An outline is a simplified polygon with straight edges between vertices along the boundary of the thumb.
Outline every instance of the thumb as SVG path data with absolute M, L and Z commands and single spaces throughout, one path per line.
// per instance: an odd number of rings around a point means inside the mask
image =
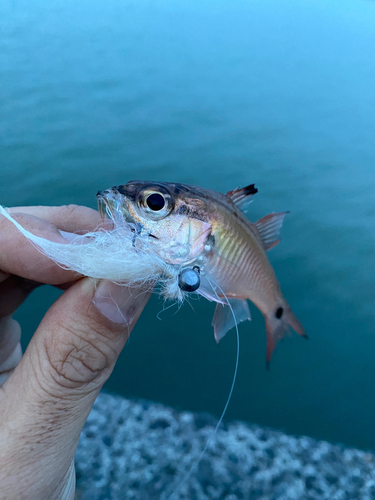
M 66 487 L 80 433 L 97 395 L 112 371 L 115 363 L 152 291 L 121 287 L 105 280 L 96 287 L 93 280 L 84 278 L 68 289 L 50 308 L 33 337 L 21 361 L 0 392 L 0 442 L 0 483 L 3 489 L 6 484 L 14 496 L 15 488 L 28 492 L 28 498 L 60 498 L 59 493 Z

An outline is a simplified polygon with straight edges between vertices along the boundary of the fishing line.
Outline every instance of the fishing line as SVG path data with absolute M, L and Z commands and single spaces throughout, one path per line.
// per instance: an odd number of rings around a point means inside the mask
M 166 311 L 177 305 L 177 310 L 173 313 L 170 315 L 172 316 L 176 315 L 180 310 L 184 302 L 176 301 L 174 302 L 168 306 L 163 308 L 162 310 L 158 312 L 156 316 L 158 320 L 162 321 L 162 318 L 159 316 L 162 314 Z M 187 300 L 186 298 L 185 300 Z
M 213 287 L 212 282 L 220 290 L 224 297 L 231 311 L 234 320 L 236 332 L 236 357 L 234 373 L 232 382 L 228 397 L 227 398 L 225 406 L 212 434 L 207 441 L 196 462 L 185 475 L 176 488 L 169 496 L 163 495 L 160 500 L 171 500 L 181 487 L 191 476 L 193 472 L 199 464 L 204 456 L 208 448 L 216 434 L 223 420 L 230 402 L 233 393 L 238 371 L 239 359 L 239 332 L 238 327 L 233 309 L 226 295 L 219 285 L 206 275 L 205 276 L 208 280 L 211 287 L 214 293 L 216 294 L 215 290 Z

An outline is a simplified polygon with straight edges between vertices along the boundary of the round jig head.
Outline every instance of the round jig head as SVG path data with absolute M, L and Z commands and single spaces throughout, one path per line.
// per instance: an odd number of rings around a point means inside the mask
M 182 269 L 179 275 L 178 284 L 181 290 L 185 292 L 194 292 L 199 288 L 200 284 L 200 269 L 197 265 L 192 268 L 189 267 Z

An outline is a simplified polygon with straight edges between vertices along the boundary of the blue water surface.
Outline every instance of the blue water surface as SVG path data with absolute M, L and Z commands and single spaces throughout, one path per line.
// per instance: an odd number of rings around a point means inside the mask
M 227 417 L 255 422 L 283 430 L 375 450 L 375 2 L 368 0 L 215 0 L 131 0 L 91 1 L 55 0 L 1 0 L 0 11 L 0 203 L 7 206 L 76 203 L 96 207 L 95 192 L 136 178 L 185 182 L 221 191 L 255 182 L 260 191 L 248 213 L 253 221 L 272 211 L 290 211 L 283 228 L 282 243 L 269 253 L 284 294 L 311 338 L 308 342 L 293 334 L 278 345 L 269 374 L 265 369 L 265 327 L 262 315 L 252 307 L 253 322 L 240 325 L 240 364 L 238 378 Z M 180 408 L 221 413 L 232 381 L 236 342 L 233 330 L 216 346 L 210 322 L 215 306 L 202 299 L 174 314 L 172 308 L 156 318 L 164 304 L 155 296 L 146 308 L 106 387 L 125 396 L 148 398 Z M 37 290 L 17 314 L 27 341 L 58 292 L 47 288 Z

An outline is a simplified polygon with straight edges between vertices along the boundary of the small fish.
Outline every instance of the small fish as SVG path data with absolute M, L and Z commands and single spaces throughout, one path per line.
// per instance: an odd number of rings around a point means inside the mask
M 265 253 L 279 242 L 279 234 L 286 212 L 269 214 L 255 223 L 249 222 L 244 212 L 257 190 L 253 184 L 241 189 L 237 188 L 225 194 L 195 186 L 162 182 L 131 181 L 125 185 L 118 186 L 98 194 L 99 209 L 103 216 L 107 211 L 114 220 L 120 216 L 134 227 L 133 246 L 137 248 L 137 238 L 146 239 L 157 255 L 169 265 L 200 269 L 200 285 L 197 292 L 209 300 L 218 302 L 212 322 L 217 343 L 235 324 L 231 307 L 238 322 L 251 319 L 247 299 L 254 303 L 264 315 L 267 335 L 267 346 L 266 359 L 268 364 L 277 342 L 291 326 L 301 336 L 306 336 L 303 328 L 283 296 L 273 269 Z

